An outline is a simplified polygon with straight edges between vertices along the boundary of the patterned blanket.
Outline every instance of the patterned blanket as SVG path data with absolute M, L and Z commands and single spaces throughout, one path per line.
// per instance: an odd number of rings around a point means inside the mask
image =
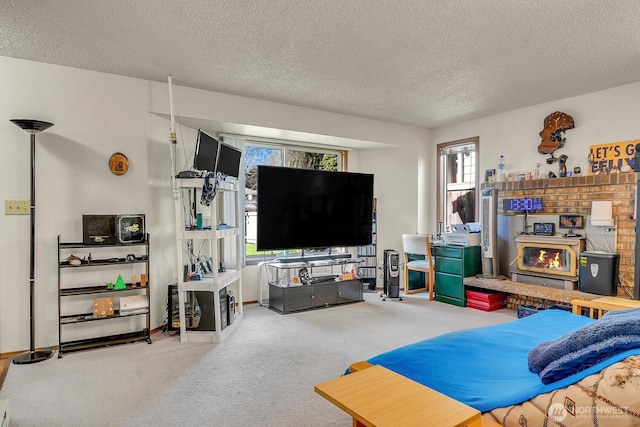
M 640 425 L 640 356 L 631 356 L 623 360 L 611 365 L 597 373 L 586 377 L 573 385 L 542 394 L 520 404 L 496 409 L 483 414 L 483 418 L 489 418 L 507 427 L 535 426 L 560 427 L 623 427 Z

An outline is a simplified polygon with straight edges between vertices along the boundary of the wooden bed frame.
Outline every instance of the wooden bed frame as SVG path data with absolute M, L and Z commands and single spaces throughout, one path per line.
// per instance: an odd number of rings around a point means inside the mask
M 455 426 L 484 427 L 488 426 L 492 427 L 501 425 L 486 417 L 482 417 L 479 411 L 414 381 L 380 366 L 375 366 L 365 361 L 359 361 L 350 366 L 350 375 L 343 376 L 315 386 L 315 391 L 349 414 L 353 417 L 353 427 L 418 426 L 422 427 L 435 426 L 442 427 Z M 573 313 L 597 319 L 609 311 L 640 307 L 640 301 L 611 297 L 605 297 L 589 301 L 577 299 L 571 301 Z

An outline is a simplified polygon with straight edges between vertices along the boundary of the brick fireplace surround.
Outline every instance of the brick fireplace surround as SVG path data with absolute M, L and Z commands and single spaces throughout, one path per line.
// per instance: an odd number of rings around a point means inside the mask
M 616 251 L 619 255 L 619 277 L 633 295 L 635 252 L 635 222 L 632 218 L 635 200 L 635 189 L 640 173 L 633 172 L 606 175 L 576 176 L 568 178 L 557 178 L 510 182 L 484 183 L 481 188 L 495 187 L 499 189 L 499 214 L 502 214 L 502 198 L 544 197 L 544 210 L 538 213 L 549 215 L 574 214 L 590 216 L 592 200 L 612 200 L 616 231 Z M 567 298 L 559 299 L 557 293 L 551 290 L 550 298 L 545 298 L 543 288 L 529 293 L 534 302 L 539 302 L 547 299 L 552 302 L 561 301 Z M 514 292 L 509 297 L 510 305 L 529 302 L 527 296 Z M 470 278 L 465 280 L 465 285 L 492 288 L 491 284 L 484 280 Z M 619 287 L 617 296 L 628 298 L 628 293 Z M 582 298 L 585 294 L 575 291 L 577 298 Z

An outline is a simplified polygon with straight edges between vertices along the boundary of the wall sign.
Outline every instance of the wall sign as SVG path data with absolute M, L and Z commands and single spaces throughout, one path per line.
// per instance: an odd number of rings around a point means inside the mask
M 111 171 L 116 175 L 121 175 L 125 174 L 128 170 L 129 165 L 128 164 L 128 160 L 126 156 L 122 153 L 116 151 L 111 157 L 109 161 L 109 166 Z
M 635 152 L 635 146 L 640 143 L 640 140 L 634 140 L 593 145 L 589 147 L 589 175 L 600 173 L 608 173 L 615 172 L 628 168 L 633 169 L 633 164 Z

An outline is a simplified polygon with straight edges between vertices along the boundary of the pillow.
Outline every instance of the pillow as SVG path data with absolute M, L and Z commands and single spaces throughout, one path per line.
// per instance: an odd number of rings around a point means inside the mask
M 561 337 L 557 340 L 548 342 L 542 342 L 530 351 L 528 355 L 529 370 L 539 376 L 544 384 L 548 384 L 570 376 L 614 355 L 627 350 L 640 347 L 640 307 L 632 309 L 608 312 L 602 318 Z

